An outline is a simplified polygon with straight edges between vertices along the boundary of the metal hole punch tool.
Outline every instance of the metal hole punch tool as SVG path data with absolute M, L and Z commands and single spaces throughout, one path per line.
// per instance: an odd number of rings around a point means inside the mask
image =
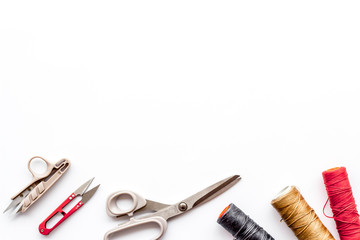
M 28 168 L 34 179 L 21 191 L 11 198 L 12 201 L 9 206 L 5 209 L 4 213 L 11 209 L 17 209 L 16 213 L 22 212 L 23 213 L 28 209 L 48 191 L 56 182 L 58 180 L 62 177 L 65 172 L 69 169 L 70 165 L 70 161 L 66 159 L 62 159 L 55 164 L 49 162 L 41 157 L 37 156 L 30 159 L 28 163 Z M 47 168 L 45 172 L 41 174 L 35 172 L 30 166 L 31 162 L 36 159 L 46 162 Z
M 106 206 L 107 214 L 112 217 L 119 217 L 127 215 L 130 217 L 130 220 L 107 232 L 104 237 L 104 240 L 108 240 L 112 234 L 118 233 L 124 230 L 139 226 L 143 226 L 147 224 L 154 223 L 160 227 L 160 234 L 154 239 L 156 240 L 161 239 L 167 228 L 167 220 L 171 218 L 182 214 L 194 208 L 195 207 L 208 201 L 223 193 L 240 180 L 240 175 L 234 175 L 216 183 L 190 197 L 175 204 L 171 205 L 164 204 L 144 199 L 139 195 L 130 191 L 123 191 L 117 192 L 109 196 Z M 132 207 L 127 210 L 123 210 L 118 207 L 117 202 L 120 197 L 130 197 L 132 200 Z M 148 213 L 150 210 L 152 213 L 135 218 L 134 214 Z
M 93 178 L 86 182 L 82 185 L 63 202 L 59 207 L 42 222 L 39 226 L 39 232 L 44 235 L 48 235 L 49 234 L 58 226 L 75 212 L 78 210 L 85 204 L 90 200 L 97 190 L 99 188 L 100 184 L 88 191 L 87 190 L 92 182 L 94 178 Z M 63 217 L 51 228 L 47 228 L 46 225 L 49 220 L 59 213 L 63 215 Z M 79 196 L 83 197 L 82 198 L 69 212 L 65 213 L 63 209 L 64 207 L 74 200 L 74 199 Z

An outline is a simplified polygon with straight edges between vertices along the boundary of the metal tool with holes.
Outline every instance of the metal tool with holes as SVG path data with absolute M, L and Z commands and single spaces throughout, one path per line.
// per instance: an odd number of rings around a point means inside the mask
M 58 226 L 75 212 L 79 209 L 90 200 L 97 190 L 99 188 L 100 184 L 88 191 L 87 190 L 92 182 L 94 178 L 93 178 L 88 181 L 82 185 L 73 193 L 49 216 L 39 225 L 39 232 L 44 235 L 48 235 L 49 234 Z M 59 213 L 63 215 L 63 217 L 51 228 L 47 228 L 46 226 L 49 220 Z M 81 196 L 82 198 L 69 212 L 65 213 L 63 209 L 67 205 L 71 202 L 77 197 L 78 197 Z
M 210 200 L 219 195 L 227 190 L 240 180 L 240 175 L 235 175 L 216 183 L 207 188 L 184 200 L 173 205 L 168 205 L 144 199 L 136 193 L 129 191 L 123 191 L 117 192 L 109 196 L 106 206 L 108 215 L 112 217 L 119 217 L 127 215 L 130 217 L 130 220 L 107 232 L 104 237 L 104 240 L 109 240 L 111 235 L 116 234 L 124 230 L 138 226 L 142 226 L 150 223 L 154 223 L 160 227 L 160 234 L 154 239 L 156 240 L 161 238 L 167 229 L 167 220 L 171 218 L 182 214 L 192 209 L 197 206 Z M 118 207 L 116 202 L 122 197 L 130 197 L 133 203 L 131 208 L 127 210 L 123 210 Z M 135 218 L 134 215 L 135 214 L 145 213 L 150 211 L 154 213 Z
M 30 184 L 14 196 L 12 197 L 12 201 L 9 206 L 5 209 L 4 213 L 11 209 L 15 209 L 17 213 L 21 212 L 24 213 L 28 209 L 38 200 L 54 185 L 56 181 L 60 179 L 63 175 L 70 167 L 70 162 L 66 159 L 62 159 L 55 164 L 53 164 L 41 157 L 36 156 L 30 159 L 28 163 L 28 168 L 30 172 L 33 176 L 33 179 Z M 30 165 L 33 160 L 40 160 L 46 162 L 47 168 L 45 172 L 41 174 L 37 173 L 32 169 Z

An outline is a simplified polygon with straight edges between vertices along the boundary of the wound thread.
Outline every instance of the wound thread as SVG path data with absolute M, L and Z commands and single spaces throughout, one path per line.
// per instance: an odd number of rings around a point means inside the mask
M 327 192 L 329 197 L 330 205 L 333 213 L 333 217 L 336 223 L 337 229 L 341 240 L 360 240 L 360 220 L 352 190 L 346 169 L 345 167 L 340 167 L 327 170 L 322 173 Z M 324 211 L 324 215 L 328 217 L 325 213 L 325 205 L 323 211 Z
M 256 223 L 247 215 L 241 210 L 233 204 L 231 203 L 220 215 L 217 221 L 221 226 L 225 228 L 228 232 L 232 234 L 235 240 L 274 240 L 274 238 L 269 234 L 261 227 Z
M 274 199 L 271 203 L 273 207 L 277 210 L 280 215 L 282 219 L 294 233 L 299 240 L 335 240 L 334 238 L 318 217 L 315 212 L 308 204 L 303 197 L 296 187 L 292 186 L 286 188 L 280 193 L 278 197 Z

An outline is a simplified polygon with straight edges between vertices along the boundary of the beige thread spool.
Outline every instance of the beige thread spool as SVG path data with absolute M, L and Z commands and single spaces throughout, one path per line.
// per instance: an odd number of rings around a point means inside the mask
M 303 197 L 297 188 L 293 186 L 289 186 L 282 190 L 277 196 L 271 203 L 273 206 L 279 213 L 283 221 L 285 221 L 289 228 L 291 228 L 294 233 L 299 240 L 335 240 L 334 238 L 318 217 L 315 212 L 308 204 Z

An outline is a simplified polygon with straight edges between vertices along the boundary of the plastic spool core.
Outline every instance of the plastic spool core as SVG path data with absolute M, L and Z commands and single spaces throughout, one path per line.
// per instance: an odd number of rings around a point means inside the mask
M 279 192 L 273 200 L 274 201 L 279 198 L 285 195 L 290 192 L 292 188 L 291 186 L 288 186 L 286 187 Z
M 340 169 L 340 167 L 334 167 L 336 168 L 332 168 L 325 171 L 326 172 L 330 172 L 335 171 Z
M 221 218 L 228 210 L 230 206 L 229 204 L 221 213 L 218 218 Z

